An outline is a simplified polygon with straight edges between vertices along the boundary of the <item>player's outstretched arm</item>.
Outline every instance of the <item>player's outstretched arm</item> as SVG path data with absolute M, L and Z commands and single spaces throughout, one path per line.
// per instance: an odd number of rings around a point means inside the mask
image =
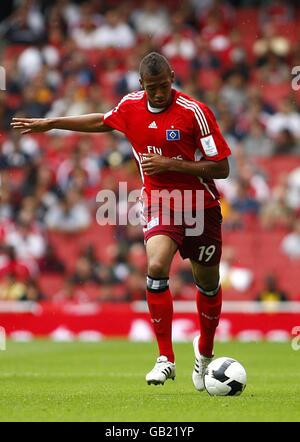
M 151 175 L 170 171 L 193 175 L 199 177 L 206 179 L 223 179 L 228 177 L 229 173 L 229 165 L 227 157 L 219 161 L 210 161 L 206 160 L 200 161 L 188 161 L 168 158 L 160 155 L 145 154 L 143 159 L 142 166 L 143 170 L 146 175 Z
M 102 114 L 98 113 L 93 113 L 80 116 L 52 118 L 43 118 L 39 119 L 33 118 L 13 118 L 11 124 L 13 128 L 21 131 L 21 134 L 44 132 L 54 129 L 59 129 L 83 132 L 105 132 L 112 131 L 112 128 L 104 124 Z
M 200 161 L 186 161 L 172 160 L 170 168 L 171 171 L 179 172 L 188 174 L 203 178 L 204 179 L 224 179 L 228 177 L 230 171 L 228 159 L 226 158 L 219 161 L 210 161 L 206 160 Z

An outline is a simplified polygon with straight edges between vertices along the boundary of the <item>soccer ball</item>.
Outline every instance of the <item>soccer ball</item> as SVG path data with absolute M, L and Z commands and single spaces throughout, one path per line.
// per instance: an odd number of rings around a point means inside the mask
M 241 394 L 245 388 L 247 379 L 244 367 L 236 360 L 228 357 L 222 357 L 212 361 L 208 366 L 205 372 L 204 379 L 205 388 L 210 395 L 215 396 L 237 396 Z

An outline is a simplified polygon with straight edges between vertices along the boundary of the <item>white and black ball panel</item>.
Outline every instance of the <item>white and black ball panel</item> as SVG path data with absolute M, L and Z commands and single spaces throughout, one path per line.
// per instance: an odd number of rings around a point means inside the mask
M 205 387 L 208 393 L 213 396 L 236 396 L 241 394 L 245 387 L 247 379 L 246 376 L 246 372 L 243 366 L 239 362 L 232 358 L 223 357 L 212 361 L 208 366 L 204 378 Z
M 243 384 L 246 384 L 247 380 L 246 372 L 244 368 L 239 362 L 236 361 L 230 365 L 226 371 L 226 375 L 230 378 L 231 378 Z

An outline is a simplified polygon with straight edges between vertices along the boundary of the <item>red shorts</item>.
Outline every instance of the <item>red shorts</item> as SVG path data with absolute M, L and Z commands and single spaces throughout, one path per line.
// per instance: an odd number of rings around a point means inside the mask
M 190 225 L 183 221 L 180 225 L 175 225 L 179 223 L 174 221 L 174 214 L 170 216 L 170 222 L 165 223 L 162 218 L 161 212 L 155 214 L 151 213 L 151 217 L 144 216 L 148 222 L 144 229 L 144 234 L 145 242 L 154 235 L 166 235 L 175 241 L 178 245 L 178 249 L 182 258 L 184 259 L 188 258 L 198 262 L 204 266 L 214 266 L 220 263 L 222 248 L 222 235 L 221 230 L 222 220 L 221 207 L 217 205 L 204 210 L 199 218 L 203 219 L 202 233 L 196 235 L 186 234 L 187 229 L 193 229 L 195 225 Z

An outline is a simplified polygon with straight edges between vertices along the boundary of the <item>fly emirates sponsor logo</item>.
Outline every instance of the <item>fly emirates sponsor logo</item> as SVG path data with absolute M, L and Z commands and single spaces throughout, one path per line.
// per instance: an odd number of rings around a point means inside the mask
M 148 145 L 147 148 L 147 154 L 154 154 L 163 156 L 163 152 L 162 148 L 161 148 L 154 146 Z M 143 162 L 145 158 L 146 158 L 144 153 L 139 153 L 141 163 L 142 162 Z M 174 159 L 183 160 L 182 155 L 178 155 L 178 156 L 169 157 L 172 159 Z

